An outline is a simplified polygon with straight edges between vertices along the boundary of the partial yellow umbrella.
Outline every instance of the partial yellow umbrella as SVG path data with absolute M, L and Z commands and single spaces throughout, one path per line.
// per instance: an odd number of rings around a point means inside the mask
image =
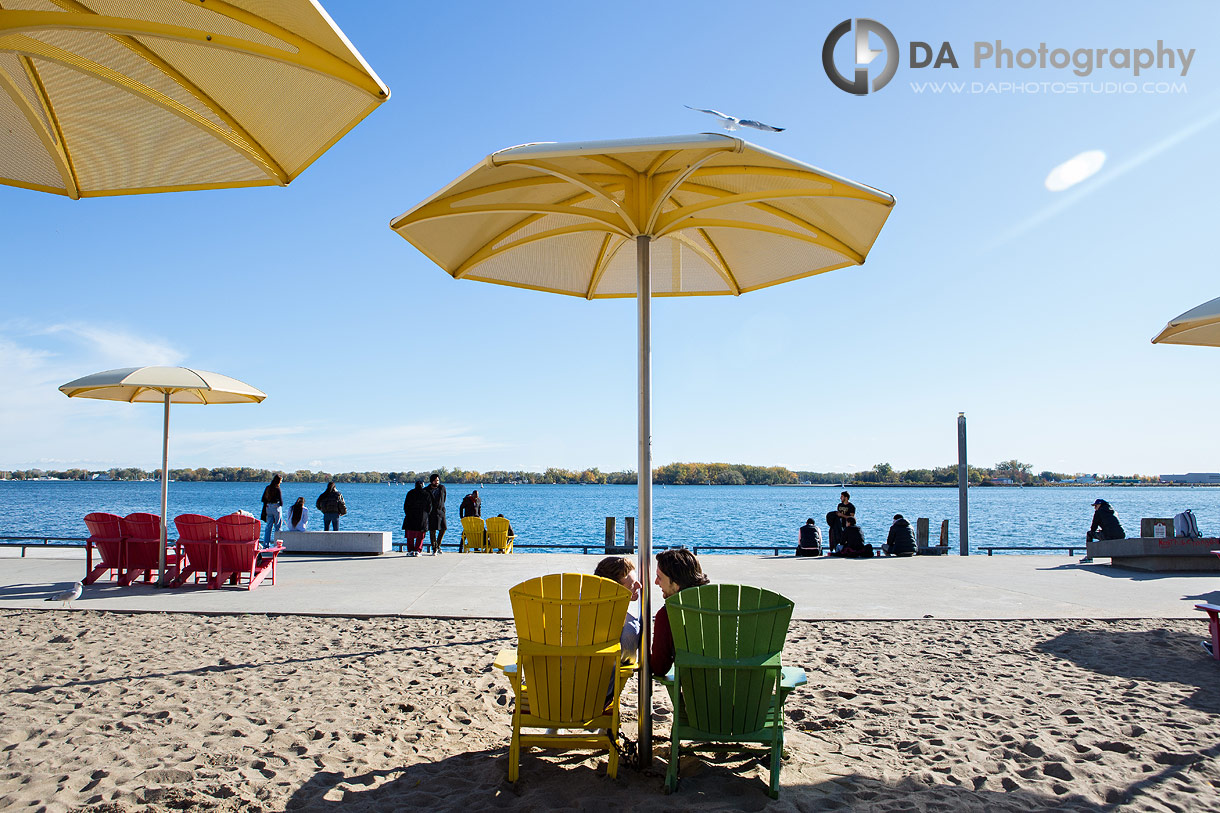
M 651 296 L 734 295 L 864 262 L 895 202 L 891 195 L 724 134 L 699 135 L 561 144 L 530 144 L 496 152 L 443 189 L 392 221 L 391 227 L 453 277 L 595 299 L 636 296 L 638 304 L 639 429 L 638 436 L 639 562 L 644 653 L 650 649 L 652 497 L 651 410 Z M 651 683 L 646 656 L 640 674 L 639 742 L 642 759 L 651 759 Z
M 243 382 L 221 374 L 182 367 L 150 366 L 103 371 L 79 378 L 58 388 L 68 396 L 135 403 L 160 403 L 164 405 L 162 466 L 161 471 L 161 530 L 158 585 L 164 586 L 166 563 L 169 414 L 171 403 L 200 404 L 261 403 L 266 397 L 265 393 Z
M 1220 347 L 1220 297 L 1195 307 L 1171 319 L 1162 331 L 1152 339 L 1152 343 L 1161 343 Z
M 0 0 L 0 184 L 77 197 L 287 184 L 390 95 L 386 87 L 315 0 L 161 0 Z

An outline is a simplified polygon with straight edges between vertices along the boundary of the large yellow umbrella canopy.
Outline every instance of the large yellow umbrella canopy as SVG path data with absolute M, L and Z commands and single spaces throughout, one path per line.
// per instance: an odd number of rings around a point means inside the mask
M 80 378 L 59 387 L 66 396 L 136 403 L 159 403 L 164 405 L 163 430 L 163 449 L 161 473 L 161 531 L 158 585 L 164 585 L 166 557 L 169 414 L 171 403 L 206 404 L 259 403 L 266 398 L 265 393 L 241 381 L 221 374 L 183 367 L 149 366 L 102 371 Z
M 391 227 L 456 279 L 468 279 L 589 298 L 637 297 L 639 363 L 639 562 L 644 653 L 649 649 L 652 509 L 650 300 L 652 296 L 734 295 L 864 262 L 895 202 L 891 195 L 724 134 L 699 135 L 561 144 L 530 144 L 496 152 L 440 191 L 392 221 Z M 645 760 L 651 755 L 650 677 L 645 656 L 640 677 L 640 753 Z
M 1195 307 L 1171 319 L 1158 335 L 1152 339 L 1152 343 L 1161 343 L 1206 346 L 1220 346 L 1220 297 Z
M 320 6 L 312 0 L 145 0 L 0 0 L 0 183 L 77 198 L 102 195 L 287 184 L 389 96 L 389 91 Z

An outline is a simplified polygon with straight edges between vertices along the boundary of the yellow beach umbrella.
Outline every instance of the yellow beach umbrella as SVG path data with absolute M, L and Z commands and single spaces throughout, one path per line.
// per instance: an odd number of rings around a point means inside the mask
M 0 183 L 76 197 L 287 184 L 389 96 L 389 91 L 320 6 L 311 0 L 144 0 L 3 0 L 0 4 Z
M 531 144 L 499 151 L 423 202 L 391 221 L 391 227 L 456 279 L 475 280 L 588 298 L 638 298 L 639 397 L 638 478 L 641 602 L 644 652 L 649 649 L 652 515 L 651 396 L 651 296 L 734 295 L 864 262 L 895 202 L 891 195 L 724 134 L 697 135 L 563 144 Z M 640 678 L 640 748 L 643 759 L 651 758 L 650 677 L 645 656 Z
M 99 372 L 74 380 L 58 388 L 67 396 L 136 403 L 160 403 L 164 405 L 162 466 L 161 471 L 161 530 L 158 585 L 164 585 L 166 558 L 169 420 L 170 404 L 213 404 L 260 403 L 267 397 L 263 392 L 245 383 L 221 374 L 182 367 L 150 366 L 134 368 L 123 368 Z
M 1170 320 L 1164 329 L 1152 339 L 1152 343 L 1161 343 L 1206 346 L 1220 346 L 1220 297 L 1204 303 L 1189 310 Z

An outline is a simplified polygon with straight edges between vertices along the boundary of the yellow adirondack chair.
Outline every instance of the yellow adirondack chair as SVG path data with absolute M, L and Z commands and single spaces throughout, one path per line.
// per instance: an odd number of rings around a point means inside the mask
M 461 519 L 463 529 L 460 540 L 459 552 L 463 553 L 472 552 L 486 552 L 485 533 L 485 527 L 482 518 L 475 516 L 466 516 Z
M 510 680 L 515 696 L 508 777 L 510 783 L 518 780 L 521 748 L 526 747 L 608 751 L 608 775 L 615 778 L 618 764 L 619 696 L 625 682 L 636 667 L 622 662 L 620 638 L 631 597 L 630 592 L 614 581 L 590 575 L 569 573 L 541 576 L 519 584 L 509 590 L 518 638 L 518 649 L 501 651 L 493 664 Z M 521 729 L 549 729 L 558 733 L 523 733 Z
M 515 535 L 509 535 L 510 523 L 508 519 L 503 517 L 489 517 L 486 521 L 486 536 L 485 549 L 488 553 L 499 550 L 505 553 L 512 553 Z

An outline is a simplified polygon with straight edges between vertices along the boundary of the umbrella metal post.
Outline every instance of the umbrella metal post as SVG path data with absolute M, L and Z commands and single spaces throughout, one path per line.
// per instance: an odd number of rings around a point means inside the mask
M 167 516 L 168 462 L 168 439 L 169 433 L 170 393 L 167 389 L 164 395 L 163 444 L 161 488 L 161 494 L 159 564 L 158 586 L 165 587 L 166 582 Z
M 966 557 L 969 553 L 968 544 L 968 473 L 966 431 L 966 420 L 963 412 L 959 412 L 957 424 L 958 433 L 958 479 L 959 501 L 959 554 Z
M 651 306 L 650 239 L 649 235 L 636 236 L 637 257 L 638 369 L 639 392 L 638 433 L 638 494 L 639 534 L 638 568 L 641 585 L 641 636 L 640 667 L 638 675 L 638 761 L 641 768 L 651 765 L 652 753 L 651 720 L 651 672 L 649 662 L 652 632 L 651 591 L 652 492 L 651 473 Z

